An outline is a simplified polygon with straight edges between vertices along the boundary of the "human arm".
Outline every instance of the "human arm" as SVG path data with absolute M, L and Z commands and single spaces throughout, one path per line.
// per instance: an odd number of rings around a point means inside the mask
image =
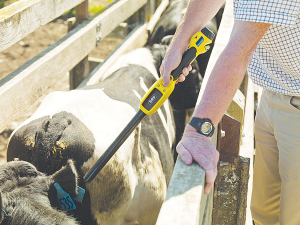
M 192 36 L 203 28 L 216 14 L 224 2 L 226 0 L 213 0 L 215 1 L 207 0 L 190 0 L 188 5 L 187 10 L 178 27 L 175 34 L 173 39 L 169 47 L 164 60 L 161 66 L 160 71 L 163 76 L 164 82 L 164 86 L 167 86 L 169 83 L 169 75 L 173 69 L 175 69 L 180 63 L 183 54 L 186 50 L 189 44 L 190 40 Z M 179 77 L 179 81 L 183 81 L 185 76 L 190 72 L 186 69 L 183 69 L 183 76 Z
M 197 106 L 193 115 L 194 117 L 203 118 L 208 118 L 212 121 L 214 125 L 217 125 L 221 119 L 224 113 L 230 104 L 243 78 L 258 43 L 265 33 L 269 28 L 271 24 L 242 21 L 235 21 L 229 42 L 217 61 L 211 74 L 200 102 Z M 217 165 L 219 154 L 209 138 L 197 133 L 195 128 L 189 125 L 187 125 L 182 139 L 177 147 L 177 151 L 185 163 L 189 165 L 194 160 L 206 170 L 206 179 L 205 194 L 209 193 L 217 174 Z

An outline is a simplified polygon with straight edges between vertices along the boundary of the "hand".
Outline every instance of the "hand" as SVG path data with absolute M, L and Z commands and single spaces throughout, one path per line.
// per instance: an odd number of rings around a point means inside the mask
M 178 67 L 180 63 L 182 58 L 182 54 L 178 51 L 174 50 L 169 50 L 166 55 L 160 67 L 160 72 L 163 78 L 163 84 L 165 87 L 169 85 L 170 79 L 170 75 L 172 71 Z M 192 66 L 190 65 L 187 67 L 183 68 L 182 73 L 179 77 L 178 81 L 176 83 L 184 81 L 186 76 L 187 76 L 192 69 Z
M 205 194 L 208 195 L 213 185 L 217 175 L 217 165 L 219 158 L 219 153 L 211 142 L 209 137 L 197 133 L 196 129 L 189 125 L 187 125 L 184 132 L 182 140 L 178 144 L 176 149 L 181 158 L 185 164 L 190 165 L 193 161 L 193 160 L 197 162 L 205 171 L 206 177 L 206 183 L 204 191 Z

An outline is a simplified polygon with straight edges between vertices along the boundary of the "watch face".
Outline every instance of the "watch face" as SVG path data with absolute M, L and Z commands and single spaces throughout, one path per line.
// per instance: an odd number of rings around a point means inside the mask
M 205 134 L 210 134 L 212 130 L 212 124 L 208 122 L 204 122 L 201 127 L 201 131 Z

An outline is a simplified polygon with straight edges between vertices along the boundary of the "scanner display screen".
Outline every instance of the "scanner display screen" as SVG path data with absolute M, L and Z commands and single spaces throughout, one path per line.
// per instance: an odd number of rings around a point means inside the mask
M 204 38 L 202 36 L 196 43 L 197 46 L 199 47 L 204 40 Z
M 146 110 L 150 111 L 153 107 L 159 100 L 163 95 L 158 89 L 154 88 L 152 92 L 150 93 L 142 104 L 142 105 Z

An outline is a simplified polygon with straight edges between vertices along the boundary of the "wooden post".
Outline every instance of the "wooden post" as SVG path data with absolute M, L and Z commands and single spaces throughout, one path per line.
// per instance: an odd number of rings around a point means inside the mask
M 152 17 L 155 12 L 156 9 L 155 4 L 156 6 L 155 0 L 148 0 L 147 5 L 147 22 L 149 22 L 149 21 Z
M 86 0 L 80 4 L 76 7 L 76 12 L 75 17 L 79 24 L 83 22 L 84 20 L 88 19 L 89 15 L 88 10 L 88 0 Z
M 222 119 L 218 127 L 218 150 L 220 153 L 220 159 L 218 167 L 218 175 L 215 182 L 215 185 L 213 201 L 213 218 L 212 225 L 235 224 L 241 225 L 245 224 L 246 216 L 247 196 L 249 173 L 250 160 L 251 159 L 239 156 L 240 122 L 237 120 L 225 114 Z
M 239 150 L 240 142 L 239 143 L 240 137 L 240 121 L 237 120 L 225 114 L 222 119 L 218 126 L 219 126 L 218 140 L 217 144 L 217 148 L 220 153 L 225 153 L 229 154 L 238 155 L 239 154 Z
M 88 56 L 85 56 L 82 61 L 77 64 L 70 72 L 70 90 L 77 88 L 80 84 L 89 74 L 89 65 Z M 86 0 L 80 4 L 76 7 L 76 13 L 75 15 L 76 21 L 73 27 L 69 27 L 69 31 L 74 28 L 79 24 L 81 23 L 89 17 L 88 8 L 88 0 Z

